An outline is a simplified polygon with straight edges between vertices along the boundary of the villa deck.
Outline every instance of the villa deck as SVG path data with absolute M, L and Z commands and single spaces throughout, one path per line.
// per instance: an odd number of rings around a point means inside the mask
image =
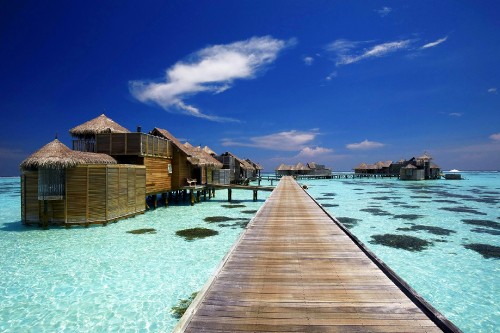
M 411 290 L 380 261 L 367 250 L 326 212 L 290 177 L 283 177 L 277 187 L 257 214 L 247 229 L 221 264 L 219 269 L 198 295 L 173 332 L 433 332 L 460 332 L 457 328 Z

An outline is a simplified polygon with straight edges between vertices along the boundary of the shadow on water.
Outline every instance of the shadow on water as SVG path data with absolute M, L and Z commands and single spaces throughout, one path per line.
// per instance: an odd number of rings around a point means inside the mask
M 43 229 L 37 226 L 27 226 L 22 223 L 22 221 L 17 221 L 13 222 L 9 222 L 5 223 L 0 227 L 0 231 L 13 232 L 24 232 L 36 230 L 43 230 Z

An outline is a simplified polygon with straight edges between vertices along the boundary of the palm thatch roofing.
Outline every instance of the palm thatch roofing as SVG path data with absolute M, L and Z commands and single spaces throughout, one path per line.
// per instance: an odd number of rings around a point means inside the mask
M 302 171 L 306 171 L 311 169 L 303 164 L 304 163 L 298 162 L 295 167 L 295 170 Z
M 417 169 L 417 167 L 412 164 L 409 164 L 403 167 L 401 168 L 404 169 Z
M 95 136 L 96 134 L 107 133 L 130 133 L 130 131 L 117 123 L 103 114 L 95 118 L 73 128 L 69 130 L 70 134 L 75 137 L 82 137 Z
M 207 146 L 206 145 L 203 149 L 205 152 L 213 156 L 216 155 L 217 155 L 214 151 Z
M 252 165 L 256 170 L 263 170 L 264 168 L 259 164 L 254 162 L 249 159 L 246 159 L 246 161 Z
M 200 166 L 209 166 L 215 168 L 221 169 L 223 167 L 223 163 L 214 158 L 214 157 L 205 151 L 205 150 L 198 146 L 199 147 L 191 147 L 190 149 L 192 153 L 193 157 L 197 159 L 197 164 Z
M 281 164 L 274 170 L 277 171 L 285 171 L 290 170 L 290 166 L 286 165 L 282 163 L 283 164 Z
M 363 162 L 364 163 L 361 163 L 353 169 L 358 170 L 366 170 L 368 169 L 368 165 L 367 164 Z
M 76 151 L 72 150 L 57 139 L 55 139 L 38 150 L 23 161 L 20 165 L 21 168 L 26 170 L 30 169 L 45 168 L 50 168 L 54 169 L 63 168 L 69 168 L 81 164 L 115 164 L 118 162 L 109 155 L 103 154 Z
M 428 153 L 424 153 L 422 156 L 418 157 L 418 159 L 427 161 L 432 159 L 432 158 Z
M 430 163 L 430 169 L 441 169 L 438 165 L 434 163 Z

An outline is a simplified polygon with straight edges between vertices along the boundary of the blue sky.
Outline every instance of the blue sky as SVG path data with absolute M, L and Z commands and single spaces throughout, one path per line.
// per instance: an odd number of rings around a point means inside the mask
M 280 163 L 317 162 L 341 170 L 350 170 L 359 163 L 408 158 L 428 152 L 443 169 L 500 170 L 500 4 L 496 1 L 138 1 L 19 1 L 0 2 L 0 108 L 3 120 L 0 135 L 0 176 L 18 175 L 18 164 L 27 156 L 53 139 L 56 133 L 61 141 L 70 146 L 69 129 L 103 113 L 133 131 L 139 124 L 145 132 L 155 127 L 165 128 L 177 137 L 194 145 L 207 145 L 219 153 L 227 151 L 263 164 L 266 171 L 273 171 Z

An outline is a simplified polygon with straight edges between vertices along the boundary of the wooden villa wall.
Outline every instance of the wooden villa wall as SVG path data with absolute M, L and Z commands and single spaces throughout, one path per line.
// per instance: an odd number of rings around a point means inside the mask
M 132 165 L 82 165 L 66 170 L 66 194 L 63 200 L 56 200 L 38 201 L 38 171 L 24 171 L 22 177 L 22 219 L 24 223 L 77 224 L 105 223 L 116 219 L 141 213 L 145 211 L 146 182 L 146 170 L 144 166 Z
M 170 163 L 172 170 L 173 168 L 171 159 L 160 158 L 150 157 L 144 157 L 144 165 L 146 168 L 146 195 L 148 195 L 160 193 L 164 193 L 172 190 L 172 174 L 168 172 L 168 167 Z
M 66 223 L 101 223 L 144 212 L 145 208 L 146 182 L 145 168 L 141 166 L 117 164 L 119 165 L 82 165 L 67 170 L 66 179 Z
M 210 167 L 207 167 L 206 176 L 206 183 L 208 184 L 212 184 L 213 182 L 213 172 L 214 168 Z
M 207 167 L 203 166 L 201 168 L 201 184 L 207 184 Z
M 187 156 L 177 148 L 174 148 L 172 163 L 172 175 L 171 173 L 172 190 L 176 190 L 181 188 L 187 186 L 186 179 L 191 178 L 191 164 L 187 160 Z
M 24 223 L 35 222 L 39 222 L 39 212 L 38 189 L 38 171 L 24 171 L 21 177 L 21 210 L 22 220 Z

